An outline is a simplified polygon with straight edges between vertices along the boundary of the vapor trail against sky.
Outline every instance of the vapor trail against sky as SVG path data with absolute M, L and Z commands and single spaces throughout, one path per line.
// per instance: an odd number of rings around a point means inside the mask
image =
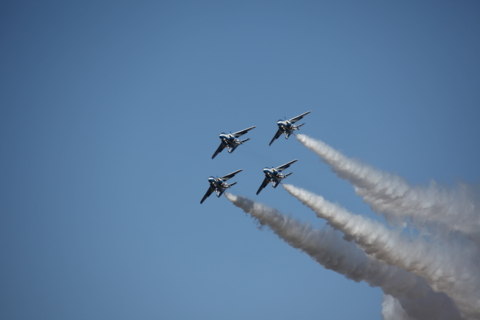
M 478 319 L 480 312 L 478 305 L 479 301 L 478 269 L 474 264 L 475 258 L 472 251 L 463 249 L 445 242 L 440 243 L 430 242 L 419 238 L 412 240 L 402 237 L 398 232 L 392 231 L 379 223 L 351 213 L 335 204 L 328 202 L 322 197 L 291 185 L 282 185 L 286 190 L 315 212 L 319 218 L 325 219 L 335 228 L 341 231 L 348 237 L 352 239 L 368 254 L 385 263 L 407 270 L 424 278 L 435 291 L 444 292 L 454 301 L 458 309 L 464 314 L 467 319 Z
M 330 203 L 322 197 L 291 185 L 282 185 L 286 190 L 315 212 L 318 217 L 325 219 L 335 228 L 357 243 L 366 253 L 387 264 L 407 270 L 425 279 L 435 292 L 443 292 L 451 298 L 464 319 L 480 319 L 480 287 L 479 268 L 480 247 L 478 239 L 480 232 L 479 196 L 475 188 L 466 184 L 459 184 L 454 188 L 449 189 L 440 187 L 433 181 L 429 187 L 411 186 L 401 177 L 376 169 L 357 160 L 350 159 L 321 141 L 299 134 L 297 138 L 301 143 L 321 157 L 338 176 L 350 182 L 355 190 L 374 211 L 383 215 L 390 221 L 402 226 L 408 226 L 418 231 L 408 238 L 401 234 L 400 230 L 392 230 L 379 223 L 351 213 L 338 205 Z M 394 303 L 386 298 L 383 304 L 393 310 Z
M 266 225 L 270 228 L 282 239 L 290 245 L 306 253 L 323 266 L 356 281 L 364 281 L 375 287 L 380 287 L 384 293 L 391 295 L 384 304 L 388 314 L 394 313 L 396 304 L 403 305 L 399 310 L 409 315 L 411 319 L 442 319 L 442 316 L 449 315 L 448 319 L 460 319 L 449 298 L 442 293 L 435 293 L 423 278 L 396 266 L 388 265 L 368 255 L 354 244 L 343 239 L 342 234 L 327 225 L 321 230 L 312 229 L 309 224 L 302 224 L 284 215 L 277 210 L 244 197 L 226 194 L 227 198 L 258 221 L 262 225 Z

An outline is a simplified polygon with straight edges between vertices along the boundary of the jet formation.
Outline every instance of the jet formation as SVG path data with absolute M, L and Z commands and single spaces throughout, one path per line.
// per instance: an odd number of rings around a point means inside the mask
M 251 139 L 249 138 L 243 140 L 237 139 L 256 127 L 255 125 L 237 132 L 227 134 L 223 132 L 219 135 L 221 141 L 220 145 L 212 156 L 212 160 L 227 147 L 230 154 L 240 145 Z M 281 166 L 263 169 L 265 177 L 261 185 L 256 194 L 258 195 L 270 182 L 275 189 L 282 180 L 293 173 L 283 174 L 282 171 L 288 168 L 292 164 L 299 160 L 295 159 Z M 229 184 L 226 181 L 230 179 L 243 170 L 243 168 L 222 177 L 209 177 L 208 179 L 210 186 L 200 203 L 202 203 L 215 191 L 218 198 L 229 188 L 236 184 L 236 182 Z M 298 125 L 294 124 L 312 111 L 309 111 L 290 119 L 278 120 L 277 124 L 278 129 L 275 135 L 269 144 L 270 145 L 283 134 L 287 140 L 295 130 L 299 130 L 305 123 Z

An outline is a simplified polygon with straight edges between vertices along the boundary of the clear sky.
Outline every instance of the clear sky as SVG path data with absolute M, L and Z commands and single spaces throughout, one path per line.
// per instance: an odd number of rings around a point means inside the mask
M 480 125 L 480 2 L 474 1 L 188 1 L 0 1 L 0 319 L 380 319 L 382 293 L 380 289 L 352 281 L 322 267 L 305 254 L 288 246 L 268 229 L 258 230 L 254 221 L 224 198 L 209 197 L 202 205 L 198 203 L 208 188 L 207 178 L 241 169 L 231 193 L 247 196 L 318 227 L 325 223 L 281 188 L 266 187 L 259 196 L 254 195 L 263 180 L 262 168 L 298 159 L 287 182 L 315 192 L 357 214 L 380 220 L 355 194 L 352 188 L 293 137 L 267 146 L 276 131 L 276 121 L 311 110 L 301 131 L 375 167 L 404 176 L 411 184 L 426 185 L 432 180 L 449 186 L 460 180 L 477 185 L 480 181 Z M 221 132 L 237 131 L 252 126 L 258 126 L 244 137 L 252 139 L 229 155 L 225 150 L 212 160 Z

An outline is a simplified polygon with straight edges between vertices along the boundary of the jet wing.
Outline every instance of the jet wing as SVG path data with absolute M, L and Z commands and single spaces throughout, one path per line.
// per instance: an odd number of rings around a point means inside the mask
M 279 128 L 276 133 L 272 140 L 271 141 L 269 145 L 271 145 L 274 141 L 275 140 L 279 138 L 283 131 Z
M 202 199 L 200 203 L 202 204 L 205 200 L 207 198 L 208 198 L 215 189 L 213 186 L 210 186 L 206 193 Z
M 291 161 L 287 163 L 276 168 L 278 171 L 282 171 L 289 167 L 291 164 L 299 160 L 296 160 L 298 159 Z
M 220 145 L 215 152 L 212 157 L 213 160 L 217 155 L 219 153 L 227 146 L 223 141 L 223 139 Z
M 257 196 L 261 191 L 262 189 L 266 187 L 270 180 L 271 179 L 267 176 L 266 176 L 263 181 L 256 194 Z
M 243 135 L 249 131 L 257 127 L 255 126 L 251 126 L 253 127 L 250 127 L 246 129 L 236 132 L 232 134 L 235 138 L 237 138 Z
M 289 120 L 289 122 L 294 123 L 301 119 L 306 115 L 310 113 L 311 113 L 311 111 L 307 111 L 309 112 L 304 113 Z
M 221 179 L 225 181 L 226 181 L 233 177 L 238 173 L 242 171 L 243 171 L 243 169 L 239 169 L 241 170 L 238 170 L 227 175 L 220 178 Z

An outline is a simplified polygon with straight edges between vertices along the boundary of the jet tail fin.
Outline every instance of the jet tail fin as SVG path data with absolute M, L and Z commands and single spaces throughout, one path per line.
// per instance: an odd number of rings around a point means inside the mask
M 251 139 L 249 138 L 246 139 L 239 142 L 242 144 L 247 141 Z
M 290 173 L 289 173 L 285 175 L 284 174 L 284 178 L 285 178 L 291 175 L 292 174 L 294 173 L 292 172 Z
M 306 124 L 304 122 L 303 124 L 298 125 L 297 124 L 296 129 L 298 129 L 302 126 Z
M 235 183 L 229 184 L 227 188 L 229 188 L 234 185 L 238 183 L 237 182 L 233 182 Z

